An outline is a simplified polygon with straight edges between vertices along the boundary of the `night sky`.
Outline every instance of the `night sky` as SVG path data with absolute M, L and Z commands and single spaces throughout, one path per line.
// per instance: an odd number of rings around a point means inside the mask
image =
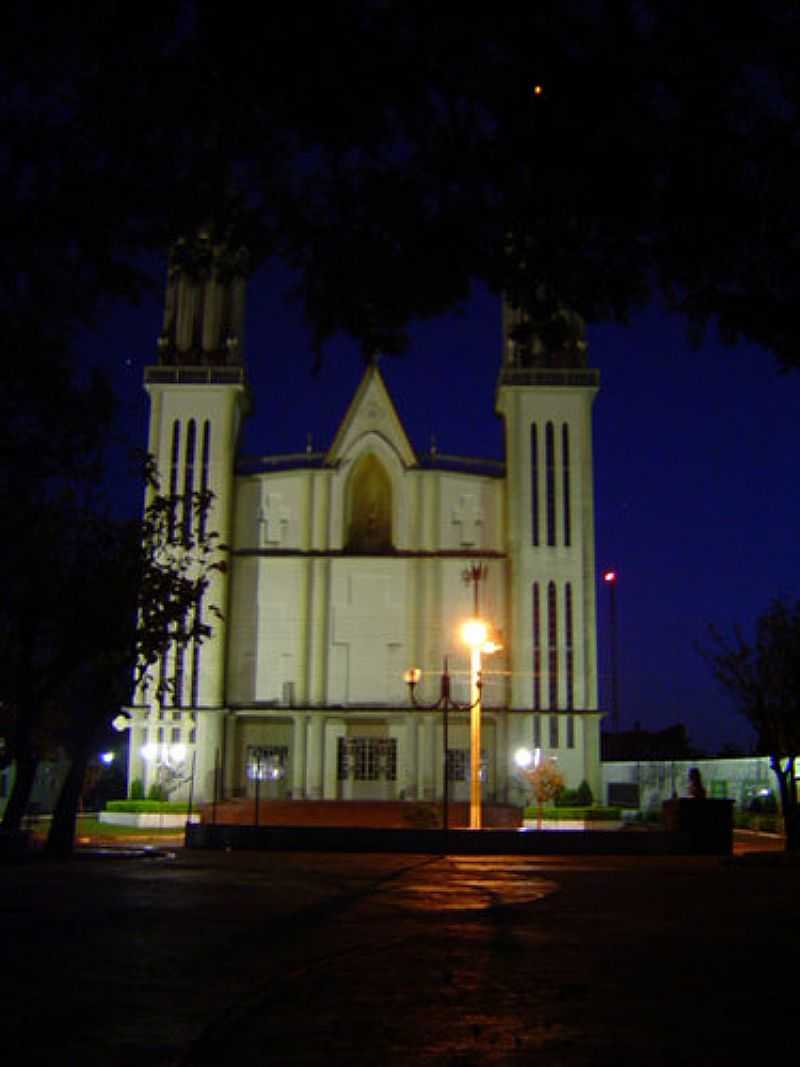
M 589 328 L 589 364 L 601 371 L 601 387 L 594 408 L 596 520 L 601 701 L 608 704 L 608 591 L 598 579 L 606 567 L 618 571 L 620 727 L 657 729 L 683 721 L 693 744 L 712 752 L 726 743 L 752 746 L 751 730 L 718 687 L 694 645 L 704 640 L 709 622 L 728 630 L 736 621 L 747 629 L 774 596 L 800 597 L 797 455 L 800 442 L 800 372 L 781 376 L 771 355 L 746 344 L 725 348 L 710 335 L 698 351 L 690 350 L 683 321 L 654 307 L 634 317 L 629 328 L 601 324 Z M 412 326 L 410 350 L 403 356 L 382 359 L 380 367 L 416 451 L 427 451 L 433 433 L 440 453 L 502 458 L 502 424 L 494 412 L 494 390 L 502 349 L 499 302 L 478 289 L 463 312 Z M 309 432 L 315 449 L 327 448 L 361 377 L 362 367 L 355 344 L 341 337 L 328 345 L 322 370 L 314 376 L 309 339 L 299 308 L 285 300 L 286 276 L 278 270 L 259 272 L 251 282 L 245 352 L 255 406 L 242 443 L 247 456 L 304 451 Z M 142 494 L 122 459 L 124 448 L 146 444 L 147 400 L 142 388 L 143 368 L 154 361 L 161 316 L 161 295 L 135 308 L 113 308 L 81 342 L 84 364 L 99 363 L 110 371 L 120 402 L 112 491 L 115 510 L 135 514 Z

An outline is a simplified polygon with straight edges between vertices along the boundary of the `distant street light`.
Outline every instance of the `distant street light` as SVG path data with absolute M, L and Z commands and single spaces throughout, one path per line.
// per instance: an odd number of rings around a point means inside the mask
M 611 717 L 613 729 L 619 732 L 620 720 L 618 677 L 617 611 L 616 598 L 617 571 L 609 570 L 603 573 L 603 580 L 609 588 L 609 625 L 610 647 L 611 689 Z

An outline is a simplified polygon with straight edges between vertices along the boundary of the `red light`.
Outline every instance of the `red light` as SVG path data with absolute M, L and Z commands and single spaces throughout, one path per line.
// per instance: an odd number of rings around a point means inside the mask
M 604 572 L 603 577 L 604 582 L 616 582 L 617 575 L 615 571 L 612 570 Z

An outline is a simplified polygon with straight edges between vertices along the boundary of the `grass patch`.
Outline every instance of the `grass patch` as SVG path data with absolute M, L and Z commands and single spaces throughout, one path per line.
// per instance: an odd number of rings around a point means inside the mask
M 96 819 L 79 817 L 76 827 L 76 837 L 86 836 L 94 838 L 98 837 L 111 838 L 140 838 L 144 836 L 148 838 L 161 836 L 168 837 L 183 834 L 183 827 L 168 828 L 124 826 L 101 822 Z

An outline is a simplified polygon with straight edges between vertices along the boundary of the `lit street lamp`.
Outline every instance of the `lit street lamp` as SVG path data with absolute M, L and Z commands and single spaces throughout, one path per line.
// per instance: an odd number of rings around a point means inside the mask
M 470 649 L 470 821 L 470 829 L 480 829 L 482 821 L 481 816 L 481 782 L 480 778 L 481 764 L 481 653 L 490 654 L 500 650 L 501 645 L 489 638 L 487 625 L 481 619 L 475 618 L 467 621 L 462 628 L 462 637 Z
M 610 595 L 609 600 L 610 659 L 611 673 L 611 715 L 612 725 L 615 731 L 619 731 L 620 722 L 619 705 L 618 672 L 617 619 L 616 594 L 617 571 L 609 570 L 603 573 L 603 580 L 608 586 Z

